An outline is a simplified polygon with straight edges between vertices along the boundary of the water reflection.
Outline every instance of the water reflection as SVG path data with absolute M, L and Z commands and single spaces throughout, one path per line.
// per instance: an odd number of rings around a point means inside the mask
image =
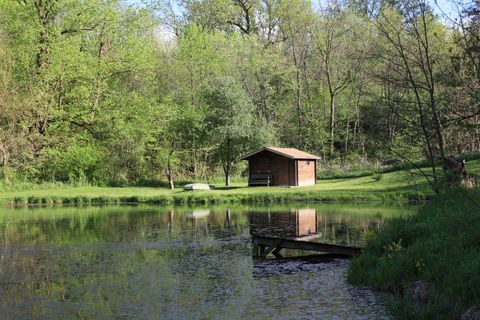
M 311 236 L 317 234 L 317 214 L 316 209 L 308 208 L 304 208 L 300 209 L 292 209 L 288 211 L 249 212 L 250 232 L 252 236 L 274 237 L 283 238 L 292 238 L 299 239 L 303 237 Z
M 204 218 L 210 215 L 210 210 L 208 209 L 200 209 L 202 210 L 197 210 L 187 211 L 185 214 L 187 218 L 193 219 Z
M 325 319 L 376 319 L 389 318 L 383 306 L 371 292 L 353 287 L 345 282 L 344 275 L 348 262 L 343 260 L 324 262 L 305 260 L 254 262 L 251 257 L 250 234 L 272 230 L 296 237 L 319 233 L 322 241 L 330 241 L 338 243 L 363 241 L 364 235 L 381 226 L 385 216 L 394 216 L 406 211 L 402 208 L 368 208 L 323 205 L 312 208 L 236 208 L 189 208 L 183 209 L 142 206 L 134 207 L 77 207 L 0 209 L 0 313 L 3 319 L 122 319 L 259 319 L 284 318 L 307 319 L 314 317 Z
M 249 212 L 250 234 L 254 237 L 268 237 L 309 241 L 313 241 L 352 246 L 362 246 L 370 234 L 381 229 L 384 223 L 384 217 L 378 214 L 367 216 L 342 215 L 332 214 L 327 211 L 321 211 L 314 208 L 299 208 L 301 209 L 254 211 Z

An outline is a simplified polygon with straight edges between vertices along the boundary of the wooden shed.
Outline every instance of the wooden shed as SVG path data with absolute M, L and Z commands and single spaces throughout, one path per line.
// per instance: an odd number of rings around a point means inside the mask
M 266 147 L 245 155 L 240 159 L 248 161 L 249 181 L 249 186 L 261 185 L 276 186 L 307 186 L 314 185 L 316 181 L 317 161 L 320 157 L 304 152 L 294 148 L 286 148 Z

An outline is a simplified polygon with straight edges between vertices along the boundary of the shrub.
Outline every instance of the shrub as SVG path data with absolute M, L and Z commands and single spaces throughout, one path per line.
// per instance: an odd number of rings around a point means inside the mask
M 74 182 L 84 184 L 100 182 L 106 180 L 102 173 L 102 168 L 104 160 L 104 155 L 100 149 L 93 145 L 81 146 L 72 145 L 65 150 L 55 149 L 51 149 L 47 150 L 46 160 L 44 164 L 42 180 L 69 182 Z

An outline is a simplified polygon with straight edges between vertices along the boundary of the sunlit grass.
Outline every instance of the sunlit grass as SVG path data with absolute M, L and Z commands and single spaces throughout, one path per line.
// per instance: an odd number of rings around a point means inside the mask
M 237 178 L 230 187 L 223 187 L 221 183 L 216 183 L 217 190 L 205 191 L 183 192 L 180 186 L 173 190 L 162 187 L 104 187 L 83 185 L 53 184 L 38 185 L 31 188 L 6 188 L 0 189 L 0 202 L 6 204 L 22 204 L 35 203 L 44 204 L 67 203 L 103 203 L 136 202 L 169 204 L 206 203 L 281 203 L 311 201 L 356 201 L 423 200 L 434 195 L 424 177 L 415 172 L 396 171 L 387 173 L 371 175 L 357 178 L 329 179 L 318 180 L 316 186 L 302 187 L 260 187 L 248 188 L 246 180 Z M 467 171 L 480 173 L 480 160 L 475 160 L 467 163 Z

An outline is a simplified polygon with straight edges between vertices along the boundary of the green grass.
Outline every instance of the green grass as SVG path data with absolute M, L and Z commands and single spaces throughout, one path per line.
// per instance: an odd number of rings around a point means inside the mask
M 278 203 L 324 201 L 383 201 L 422 200 L 430 198 L 434 195 L 423 177 L 409 174 L 403 171 L 396 171 L 354 178 L 330 179 L 318 180 L 316 186 L 291 188 L 281 187 L 265 187 L 247 188 L 245 180 L 237 179 L 229 189 L 218 185 L 216 190 L 206 191 L 183 192 L 180 188 L 170 190 L 164 187 L 105 187 L 82 185 L 72 185 L 57 183 L 38 185 L 5 186 L 0 189 L 0 203 L 5 204 L 91 204 L 133 202 L 163 204 L 200 204 L 263 203 Z M 467 163 L 467 170 L 480 173 L 480 159 Z
M 358 285 L 366 285 L 376 289 L 394 293 L 398 298 L 393 306 L 394 315 L 400 319 L 459 319 L 464 312 L 473 306 L 480 307 L 480 190 L 460 190 L 450 194 L 436 197 L 422 208 L 418 214 L 390 220 L 383 230 L 368 242 L 363 254 L 351 262 L 348 276 L 350 281 Z M 419 292 L 423 292 L 420 296 L 413 293 L 414 288 Z
M 319 169 L 317 176 L 320 179 L 333 179 L 354 178 L 367 176 L 405 170 L 414 170 L 419 167 L 421 168 L 428 167 L 430 164 L 429 160 L 424 159 L 411 162 L 403 162 L 389 166 L 375 166 L 371 164 L 361 165 L 363 164 L 343 165 L 336 165 L 324 167 Z M 480 160 L 480 152 L 472 152 L 468 153 L 465 153 L 459 156 L 459 160 L 464 160 L 468 162 Z

